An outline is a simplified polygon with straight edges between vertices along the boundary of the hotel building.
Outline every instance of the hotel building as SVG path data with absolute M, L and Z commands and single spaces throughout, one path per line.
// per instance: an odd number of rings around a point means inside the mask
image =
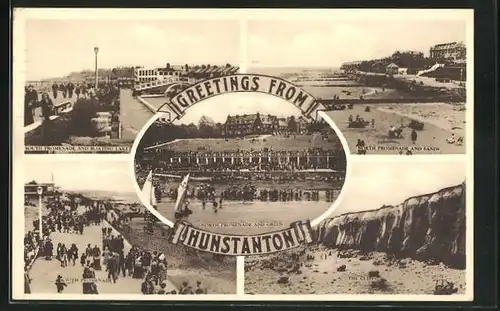
M 239 71 L 239 67 L 228 64 L 226 66 L 204 65 L 189 66 L 187 64 L 183 66 L 179 65 L 172 65 L 168 64 L 163 68 L 148 69 L 143 67 L 138 67 L 134 69 L 134 80 L 135 84 L 156 81 L 162 81 L 166 79 L 172 79 L 172 81 L 178 81 L 187 82 L 191 84 L 195 83 L 199 80 L 237 73 Z
M 465 62 L 466 56 L 466 45 L 462 42 L 452 42 L 450 43 L 438 44 L 430 48 L 430 58 L 437 59 L 444 59 L 459 63 L 461 62 Z

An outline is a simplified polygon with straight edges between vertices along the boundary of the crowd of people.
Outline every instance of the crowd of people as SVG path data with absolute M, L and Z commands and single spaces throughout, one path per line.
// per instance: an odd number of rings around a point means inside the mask
M 186 193 L 186 197 L 192 199 L 197 199 L 202 201 L 203 207 L 208 201 L 217 202 L 218 208 L 222 208 L 224 200 L 233 201 L 252 201 L 256 200 L 261 201 L 277 202 L 296 201 L 317 201 L 324 200 L 328 202 L 334 201 L 338 193 L 336 189 L 318 190 L 308 190 L 297 188 L 280 189 L 265 187 L 257 187 L 251 183 L 239 185 L 228 185 L 217 190 L 212 184 L 206 183 L 192 187 L 188 187 Z M 176 200 L 178 193 L 176 187 L 170 187 L 164 190 L 164 195 L 172 200 Z
M 276 150 L 271 147 L 257 150 L 252 148 L 248 150 L 236 150 L 229 152 L 210 150 L 205 148 L 195 151 L 181 152 L 171 151 L 164 151 L 163 156 L 190 158 L 214 158 L 249 157 L 257 158 L 259 157 L 268 158 L 266 157 L 276 158 L 297 157 L 297 156 L 301 157 L 332 156 L 330 157 L 338 156 L 341 151 L 343 150 L 337 149 L 310 148 L 302 150 Z
M 38 255 L 39 247 L 39 234 L 33 230 L 30 230 L 25 234 L 24 239 L 24 262 L 25 270 L 29 269 L 29 268 Z
M 292 171 L 318 169 L 332 169 L 342 170 L 345 166 L 345 156 L 339 150 L 326 150 L 319 148 L 312 148 L 307 150 L 297 151 L 252 150 L 244 151 L 238 150 L 232 153 L 226 152 L 209 152 L 205 151 L 164 153 L 161 155 L 162 159 L 158 161 L 160 169 L 167 171 L 184 169 L 185 170 L 213 172 L 224 171 L 239 171 L 243 170 L 260 171 Z
M 37 231 L 39 225 L 38 220 L 33 221 L 34 229 L 26 234 L 24 239 L 25 249 L 25 291 L 29 293 L 31 280 L 28 274 L 30 265 L 37 257 L 47 260 L 57 260 L 63 269 L 54 282 L 57 292 L 62 294 L 68 285 L 63 275 L 66 268 L 80 265 L 82 269 L 81 281 L 83 294 L 99 294 L 98 283 L 103 280 L 96 279 L 96 271 L 102 271 L 107 272 L 107 280 L 111 283 L 116 283 L 119 277 L 129 277 L 143 280 L 138 290 L 144 294 L 206 294 L 207 290 L 201 287 L 201 282 L 197 282 L 196 290 L 186 283 L 181 286 L 178 292 L 174 290 L 167 291 L 167 260 L 165 254 L 158 251 L 145 250 L 138 245 L 131 246 L 127 252 L 127 242 L 118 230 L 123 230 L 129 226 L 130 219 L 126 215 L 114 210 L 111 203 L 75 197 L 62 199 L 58 196 L 46 203 L 47 213 L 42 218 L 43 235 L 41 240 Z M 67 244 L 59 242 L 55 248 L 50 234 L 56 232 L 67 234 L 83 234 L 86 226 L 101 226 L 102 242 L 98 244 L 87 244 L 86 248 L 79 250 L 76 243 Z M 105 219 L 112 227 L 103 225 Z
M 40 90 L 35 90 L 32 84 L 25 87 L 25 91 L 24 106 L 25 110 L 24 115 L 24 125 L 27 126 L 35 122 L 34 117 L 34 110 L 41 107 L 41 116 L 43 120 L 50 120 L 50 117 L 56 114 L 54 102 L 60 95 L 65 99 L 75 101 L 81 98 L 86 98 L 91 99 L 96 98 L 100 103 L 104 111 L 112 111 L 118 113 L 120 108 L 119 93 L 119 89 L 112 83 L 100 83 L 97 90 L 89 83 L 83 83 L 75 85 L 71 82 L 58 84 L 54 83 L 52 86 L 52 99 L 48 91 Z

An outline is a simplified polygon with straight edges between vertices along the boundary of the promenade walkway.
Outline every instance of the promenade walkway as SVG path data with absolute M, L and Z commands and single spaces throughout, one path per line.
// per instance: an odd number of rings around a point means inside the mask
M 33 265 L 30 272 L 31 284 L 31 292 L 35 294 L 50 294 L 57 293 L 54 282 L 59 274 L 66 280 L 67 286 L 63 293 L 82 294 L 82 277 L 83 269 L 78 259 L 74 267 L 70 262 L 67 267 L 61 267 L 60 263 L 57 259 L 47 260 L 43 258 L 38 258 Z M 55 249 L 58 243 L 63 243 L 69 248 L 73 242 L 79 249 L 79 256 L 86 248 L 87 244 L 96 245 L 102 248 L 102 227 L 111 227 L 105 220 L 101 225 L 93 225 L 85 228 L 83 235 L 66 233 L 52 232 L 51 237 Z M 134 279 L 128 276 L 126 277 L 119 276 L 118 280 L 114 283 L 107 279 L 107 273 L 103 264 L 103 270 L 96 271 L 97 286 L 99 294 L 115 294 L 119 293 L 130 294 L 140 294 L 142 279 Z M 167 281 L 167 291 L 176 290 L 175 286 L 171 283 Z M 125 241 L 124 253 L 126 253 L 130 250 L 131 246 L 129 242 Z M 113 235 L 119 234 L 114 228 Z
M 134 139 L 137 134 L 151 117 L 155 114 L 137 99 L 132 96 L 132 90 L 128 89 L 120 89 L 120 103 L 121 105 L 120 116 L 122 127 L 122 139 Z

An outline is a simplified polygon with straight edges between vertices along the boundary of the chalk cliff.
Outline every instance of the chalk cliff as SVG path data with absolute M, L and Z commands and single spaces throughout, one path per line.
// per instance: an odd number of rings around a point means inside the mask
M 454 268 L 465 269 L 466 242 L 465 207 L 465 183 L 456 186 L 445 188 L 433 193 L 408 198 L 402 204 L 395 206 L 384 206 L 378 209 L 341 215 L 326 219 L 314 228 L 314 236 L 317 243 L 328 247 L 342 249 L 358 249 L 364 252 L 376 251 L 389 253 L 399 257 L 408 257 L 436 262 L 442 262 Z

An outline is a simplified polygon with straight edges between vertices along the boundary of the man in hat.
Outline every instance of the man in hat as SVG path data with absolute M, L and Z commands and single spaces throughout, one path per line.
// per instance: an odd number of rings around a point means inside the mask
M 57 83 L 53 82 L 55 83 L 52 85 L 53 98 L 56 99 L 57 99 L 59 86 L 58 87 Z
M 108 278 L 109 279 L 113 281 L 113 283 L 116 283 L 117 277 L 118 263 L 116 258 L 115 253 L 112 253 L 110 257 L 108 258 L 107 263 Z
M 29 85 L 26 90 L 25 93 L 25 113 L 24 111 L 25 119 L 25 126 L 29 125 L 33 123 L 34 123 L 33 113 L 33 109 L 35 109 L 37 105 L 38 99 L 38 93 L 34 90 L 32 85 Z

